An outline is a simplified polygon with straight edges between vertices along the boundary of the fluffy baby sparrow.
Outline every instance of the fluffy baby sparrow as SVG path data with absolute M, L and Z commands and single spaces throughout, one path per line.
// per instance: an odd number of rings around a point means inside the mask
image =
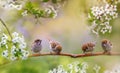
M 42 45 L 41 44 L 42 40 L 38 39 L 37 39 L 33 42 L 32 46 L 31 51 L 32 49 L 32 52 L 36 53 L 40 53 L 40 52 L 42 49 Z
M 101 43 L 101 45 L 104 51 L 104 53 L 110 53 L 110 52 L 112 48 L 112 44 L 109 40 L 105 39 L 103 39 Z
M 57 54 L 61 54 L 60 53 L 62 50 L 62 45 L 61 47 L 60 43 L 56 42 L 58 41 L 49 40 L 50 48 L 52 51 L 53 52 Z
M 87 43 L 86 43 L 82 45 L 82 49 L 83 53 L 90 52 L 92 53 L 94 49 L 95 45 L 95 43 L 89 42 Z

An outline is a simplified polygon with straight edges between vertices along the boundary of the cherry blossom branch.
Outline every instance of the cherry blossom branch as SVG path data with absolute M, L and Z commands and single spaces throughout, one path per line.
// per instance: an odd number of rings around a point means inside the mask
M 102 52 L 97 52 L 95 53 L 80 54 L 76 54 L 64 53 L 57 54 L 53 53 L 48 53 L 34 54 L 33 54 L 28 57 L 32 57 L 45 56 L 51 56 L 49 55 L 54 56 L 66 56 L 74 58 L 80 58 L 85 57 L 98 56 L 104 55 L 111 56 L 120 56 L 120 53 L 114 52 L 112 52 L 108 54 L 106 54 Z
M 12 41 L 12 36 L 7 26 L 4 21 L 0 18 L 0 20 L 3 25 L 6 29 Z

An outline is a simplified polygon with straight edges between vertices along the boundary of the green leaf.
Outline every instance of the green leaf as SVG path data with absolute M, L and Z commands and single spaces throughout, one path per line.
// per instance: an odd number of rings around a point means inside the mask
M 40 17 L 44 17 L 45 13 L 45 11 L 41 10 L 40 9 L 38 17 L 39 16 Z
M 55 14 L 52 12 L 49 14 L 49 17 L 54 17 Z
M 33 9 L 33 6 L 31 2 L 27 2 L 25 7 L 29 10 Z
M 38 15 L 39 10 L 37 9 L 33 9 L 32 12 L 32 14 L 36 15 L 37 13 Z

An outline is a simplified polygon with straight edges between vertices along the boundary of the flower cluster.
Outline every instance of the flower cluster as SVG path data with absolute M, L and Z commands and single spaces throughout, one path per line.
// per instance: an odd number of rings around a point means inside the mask
M 56 69 L 55 67 L 54 69 L 49 71 L 48 73 L 68 73 L 63 67 L 63 65 L 59 65 Z
M 26 9 L 23 13 L 22 11 L 22 16 L 27 16 L 28 15 L 28 11 Z
M 72 63 L 67 65 L 68 69 L 65 70 L 63 66 L 61 65 L 56 68 L 54 68 L 54 69 L 49 71 L 48 73 L 87 73 L 88 65 L 86 62 L 83 62 L 81 63 L 77 61 Z M 93 67 L 93 70 L 95 70 L 95 73 L 99 73 L 100 67 L 101 66 L 95 65 L 95 67 Z
M 69 68 L 68 72 L 72 73 L 76 72 L 74 73 L 80 73 L 78 72 L 82 73 L 86 73 L 86 71 L 88 68 L 88 64 L 86 62 L 80 63 L 77 61 L 75 62 L 74 62 L 70 64 L 68 64 L 68 68 Z
M 107 4 L 104 5 L 99 7 L 99 6 L 92 7 L 90 11 L 89 16 L 88 16 L 90 21 L 92 22 L 92 27 L 91 25 L 92 32 L 98 34 L 100 32 L 104 34 L 107 32 L 111 33 L 112 29 L 112 26 L 110 25 L 110 21 L 118 17 L 117 9 L 117 5 Z
M 99 70 L 102 68 L 100 66 L 96 65 L 95 65 L 93 69 L 95 70 L 95 73 L 99 73 Z
M 45 8 L 45 12 L 46 16 L 45 14 L 46 17 L 51 17 L 56 18 L 57 14 L 57 12 L 54 8 L 53 6 L 47 6 L 49 7 Z
M 22 8 L 22 4 L 18 3 L 18 1 L 16 0 L 0 0 L 0 5 L 6 9 L 12 9 L 21 10 Z
M 34 15 L 36 19 L 37 18 L 41 18 L 39 17 L 46 18 L 56 18 L 58 12 L 57 11 L 61 6 L 62 5 L 58 3 L 60 2 L 64 2 L 61 0 L 62 1 L 58 0 L 52 0 L 53 3 L 55 3 L 56 6 L 54 6 L 54 4 L 48 4 L 50 3 L 46 4 L 45 5 L 48 5 L 44 7 L 44 6 L 41 6 L 41 9 L 37 8 L 33 6 L 32 2 L 29 1 L 24 3 L 23 1 L 17 0 L 0 0 L 0 6 L 1 6 L 6 9 L 13 9 L 20 10 L 24 9 L 22 13 L 21 12 L 22 16 L 27 16 L 29 14 Z M 43 0 L 42 3 L 50 1 L 48 0 Z M 45 4 L 42 4 L 43 5 L 44 5 Z
M 23 9 L 26 9 L 22 12 L 22 16 L 25 16 L 29 14 L 33 15 L 37 18 L 41 18 L 39 17 L 46 18 L 56 18 L 57 14 L 57 9 L 56 11 L 54 7 L 50 5 L 42 9 L 36 8 L 35 8 L 31 2 L 27 2 L 25 8 Z
M 115 66 L 112 70 L 107 70 L 103 72 L 105 73 L 120 73 L 120 65 Z
M 0 43 L 0 47 L 1 49 L 0 50 L 3 50 L 2 55 L 4 57 L 11 60 L 15 60 L 19 58 L 24 59 L 26 59 L 28 57 L 29 53 L 26 49 L 26 44 L 24 40 L 24 37 L 19 35 L 17 32 L 13 32 L 15 33 L 12 33 L 12 39 L 11 41 L 7 35 L 3 33 L 2 37 L 1 35 Z
M 63 65 L 60 65 L 57 68 L 55 68 L 52 70 L 49 71 L 48 73 L 89 73 L 89 72 L 87 72 L 87 70 L 89 67 L 88 67 L 88 64 L 86 62 L 82 62 L 81 63 L 77 61 L 76 62 L 74 62 L 67 65 L 67 68 L 66 67 L 64 68 Z M 120 73 L 120 65 L 117 65 L 110 70 L 106 70 L 103 73 Z M 90 67 L 90 69 L 93 68 L 94 71 L 93 73 L 99 73 L 101 68 L 102 68 L 99 66 L 98 65 L 95 65 L 96 66 Z M 69 68 L 67 69 L 67 68 Z

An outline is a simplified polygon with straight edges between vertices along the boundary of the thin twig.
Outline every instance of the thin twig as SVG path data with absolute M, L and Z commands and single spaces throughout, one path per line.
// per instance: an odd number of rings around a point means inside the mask
M 7 26 L 4 21 L 0 18 L 0 20 L 3 25 L 6 29 L 12 41 L 12 37 L 10 32 Z

